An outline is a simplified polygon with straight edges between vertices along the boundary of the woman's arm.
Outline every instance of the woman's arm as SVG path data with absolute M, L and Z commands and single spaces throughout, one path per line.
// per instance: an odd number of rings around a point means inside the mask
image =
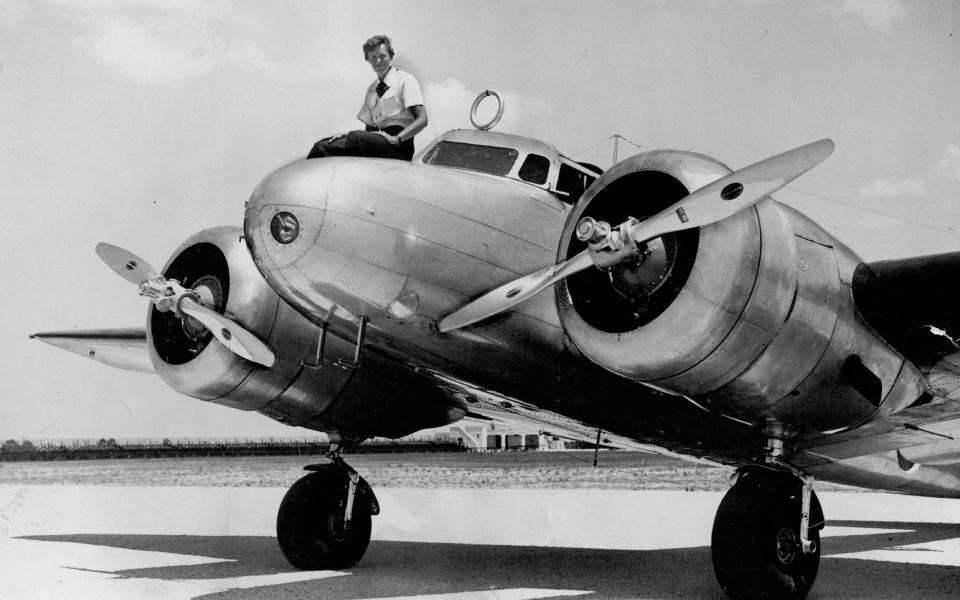
M 378 133 L 386 139 L 390 144 L 397 145 L 402 142 L 412 138 L 425 128 L 428 124 L 428 119 L 426 110 L 424 105 L 416 105 L 409 108 L 416 118 L 413 122 L 402 130 L 395 136 L 390 135 L 382 131 Z

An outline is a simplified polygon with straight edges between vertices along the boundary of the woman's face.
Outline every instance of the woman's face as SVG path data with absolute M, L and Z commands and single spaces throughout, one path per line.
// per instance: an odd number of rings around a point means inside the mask
M 380 44 L 377 48 L 367 53 L 367 61 L 375 72 L 380 79 L 386 74 L 390 67 L 392 59 L 387 49 L 385 44 Z

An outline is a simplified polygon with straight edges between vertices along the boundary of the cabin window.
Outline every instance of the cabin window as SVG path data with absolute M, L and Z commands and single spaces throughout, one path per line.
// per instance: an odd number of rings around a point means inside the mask
M 422 161 L 427 164 L 460 168 L 488 173 L 501 176 L 505 175 L 511 170 L 519 155 L 518 151 L 514 149 L 448 141 L 442 141 L 435 146 Z
M 546 157 L 535 154 L 529 154 L 524 161 L 518 173 L 520 179 L 535 184 L 541 185 L 547 182 L 550 165 L 550 161 Z

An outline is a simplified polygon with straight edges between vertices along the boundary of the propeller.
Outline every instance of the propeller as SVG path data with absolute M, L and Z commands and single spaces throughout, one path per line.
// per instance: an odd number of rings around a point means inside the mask
M 253 334 L 232 320 L 201 304 L 199 294 L 192 290 L 185 288 L 175 280 L 168 280 L 157 272 L 149 263 L 128 250 L 101 241 L 96 248 L 96 253 L 112 270 L 128 281 L 137 285 L 141 296 L 149 297 L 162 313 L 171 310 L 178 315 L 186 315 L 201 323 L 225 346 L 234 353 L 248 360 L 269 367 L 275 363 L 274 352 Z
M 106 243 L 101 242 L 96 245 L 96 254 L 115 272 L 128 281 L 139 286 L 144 281 L 157 278 L 159 274 L 149 263 L 133 253 L 122 248 Z
M 485 294 L 441 320 L 438 327 L 441 332 L 448 332 L 474 323 L 509 309 L 563 279 L 594 265 L 600 268 L 608 268 L 629 258 L 638 256 L 637 244 L 671 233 L 719 222 L 755 204 L 819 164 L 833 153 L 834 143 L 829 139 L 822 139 L 752 164 L 705 186 L 686 196 L 662 211 L 643 221 L 632 218 L 615 228 L 587 217 L 578 222 L 576 233 L 580 240 L 588 242 L 588 249 L 568 260 L 542 269 L 501 286 Z

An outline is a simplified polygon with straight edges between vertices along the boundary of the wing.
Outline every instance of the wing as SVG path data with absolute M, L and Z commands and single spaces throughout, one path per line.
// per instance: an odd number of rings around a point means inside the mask
M 906 357 L 919 366 L 932 364 L 941 357 L 960 350 L 955 341 L 960 335 L 960 306 L 949 292 L 960 276 L 960 252 L 954 252 L 878 262 L 860 265 L 853 275 L 852 288 L 856 307 L 871 325 Z
M 555 412 L 519 399 L 501 394 L 437 372 L 425 372 L 452 398 L 464 400 L 467 411 L 463 419 L 503 426 L 504 430 L 513 433 L 536 433 L 585 443 L 591 445 L 598 444 L 604 448 L 640 451 L 678 458 L 690 462 L 714 465 L 735 464 L 737 460 L 728 458 L 736 454 L 734 447 L 750 447 L 746 440 L 750 432 L 739 423 L 715 416 L 675 396 L 671 408 L 664 410 L 652 409 L 660 415 L 642 420 L 646 426 L 635 429 L 632 435 L 620 435 L 599 426 L 588 418 L 579 419 Z M 688 435 L 664 436 L 661 428 L 668 422 L 680 423 Z
M 148 354 L 145 328 L 125 328 L 121 329 L 77 330 L 54 332 L 42 332 L 30 335 L 30 339 L 36 339 L 117 368 L 147 373 L 155 373 Z
M 830 479 L 842 479 L 854 484 L 928 495 L 960 496 L 960 349 L 955 341 L 960 332 L 960 308 L 951 294 L 945 292 L 960 275 L 960 252 L 862 264 L 853 275 L 853 292 L 857 308 L 872 327 L 921 370 L 927 390 L 918 400 L 904 410 L 839 434 L 808 437 L 800 442 L 800 464 L 816 475 Z

